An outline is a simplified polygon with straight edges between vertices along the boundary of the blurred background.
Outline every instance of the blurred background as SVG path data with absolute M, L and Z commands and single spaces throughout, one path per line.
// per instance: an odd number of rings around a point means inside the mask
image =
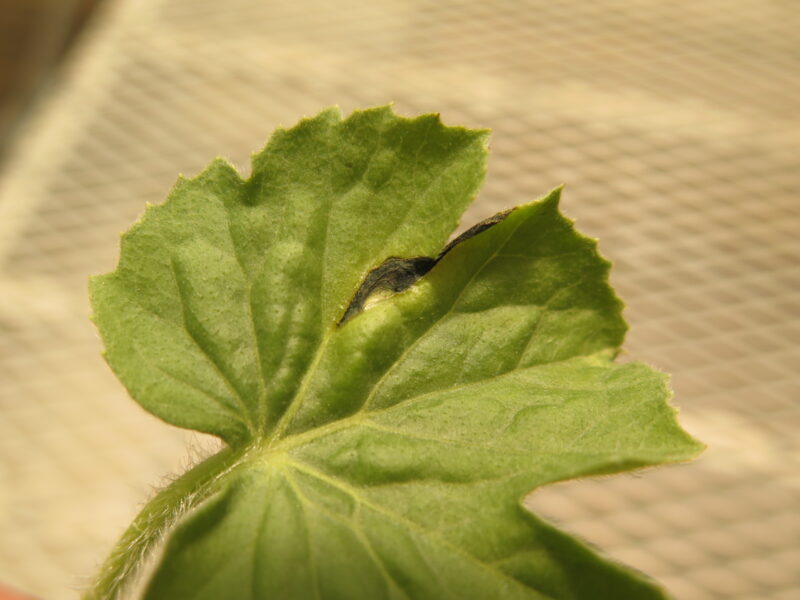
M 247 172 L 249 154 L 262 146 L 272 130 L 337 103 L 344 111 L 393 101 L 400 115 L 440 112 L 445 123 L 494 129 L 488 177 L 480 198 L 464 218 L 467 224 L 567 183 L 563 208 L 615 263 L 612 280 L 627 305 L 629 355 L 670 371 L 683 425 L 710 447 L 695 463 L 608 478 L 555 485 L 530 495 L 529 505 L 617 558 L 659 579 L 678 599 L 800 599 L 800 178 L 800 10 L 794 0 L 613 0 L 548 2 L 537 0 L 325 0 L 0 0 L 0 582 L 50 600 L 73 599 L 153 488 L 184 468 L 210 441 L 162 424 L 129 400 L 100 357 L 98 339 L 88 319 L 87 276 L 114 268 L 119 234 L 142 212 L 145 202 L 161 202 L 179 172 L 192 175 L 219 154 Z

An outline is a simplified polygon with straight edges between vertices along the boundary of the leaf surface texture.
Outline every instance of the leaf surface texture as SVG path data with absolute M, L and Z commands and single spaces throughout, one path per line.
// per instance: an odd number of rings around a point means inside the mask
M 196 178 L 180 181 L 165 204 L 151 208 L 123 238 L 118 270 L 92 280 L 93 305 L 110 364 L 140 405 L 170 423 L 217 435 L 241 453 L 241 459 L 215 482 L 209 499 L 184 517 L 167 540 L 165 554 L 148 587 L 145 598 L 220 599 L 662 598 L 659 586 L 603 558 L 523 509 L 520 501 L 529 490 L 551 482 L 689 459 L 702 447 L 677 426 L 665 376 L 640 363 L 613 363 L 626 331 L 621 304 L 607 282 L 609 265 L 558 211 L 560 190 L 484 222 L 449 246 L 444 245 L 483 179 L 487 132 L 445 127 L 435 115 L 405 120 L 382 107 L 355 113 L 343 121 L 335 109 L 276 133 L 254 162 L 247 181 L 221 159 Z

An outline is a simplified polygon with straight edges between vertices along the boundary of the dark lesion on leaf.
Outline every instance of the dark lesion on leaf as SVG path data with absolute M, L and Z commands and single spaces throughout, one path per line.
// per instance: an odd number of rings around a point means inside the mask
M 471 238 L 483 232 L 506 219 L 514 209 L 512 208 L 500 212 L 479 222 L 471 227 L 449 242 L 439 254 L 436 260 L 437 262 L 458 245 Z
M 402 258 L 390 257 L 384 261 L 381 265 L 370 271 L 360 286 L 344 314 L 337 324 L 341 325 L 364 310 L 368 300 L 381 293 L 396 293 L 406 290 L 431 269 L 437 263 L 436 259 L 429 257 Z
M 435 266 L 442 258 L 460 244 L 503 221 L 515 209 L 510 209 L 498 213 L 474 225 L 455 238 L 446 245 L 436 258 L 422 256 L 409 258 L 390 257 L 377 267 L 371 270 L 364 279 L 337 325 L 342 325 L 363 311 L 371 301 L 378 300 L 408 289 Z

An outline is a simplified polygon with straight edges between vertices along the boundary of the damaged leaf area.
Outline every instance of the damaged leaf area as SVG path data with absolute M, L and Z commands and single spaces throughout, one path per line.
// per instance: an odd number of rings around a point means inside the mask
M 379 266 L 371 271 L 359 287 L 353 299 L 338 324 L 341 325 L 364 310 L 371 303 L 389 297 L 395 293 L 403 291 L 410 287 L 436 264 L 436 260 L 429 257 L 418 257 L 407 259 L 390 257 Z
M 356 112 L 344 120 L 334 108 L 274 134 L 265 149 L 253 157 L 252 175 L 246 180 L 220 159 L 194 179 L 181 179 L 164 204 L 148 208 L 143 218 L 123 236 L 118 269 L 91 281 L 94 318 L 105 344 L 108 363 L 139 404 L 168 423 L 216 435 L 227 443 L 226 449 L 189 471 L 147 505 L 105 564 L 87 598 L 116 598 L 135 577 L 137 567 L 164 536 L 163 553 L 142 594 L 145 599 L 418 599 L 663 598 L 656 583 L 607 559 L 523 508 L 523 496 L 540 485 L 577 477 L 606 474 L 692 458 L 702 448 L 677 425 L 665 376 L 642 363 L 614 364 L 626 330 L 620 302 L 607 282 L 609 265 L 558 211 L 560 189 L 539 200 L 489 218 L 446 243 L 483 179 L 488 133 L 444 126 L 434 114 L 406 120 L 385 107 Z
M 472 237 L 505 219 L 512 210 L 506 210 L 484 220 L 473 226 L 446 245 L 436 258 L 426 257 L 403 258 L 393 257 L 388 258 L 379 266 L 370 272 L 359 287 L 353 299 L 338 324 L 341 325 L 373 303 L 389 297 L 395 293 L 403 291 L 410 287 L 421 277 L 431 270 L 439 260 L 458 244 Z

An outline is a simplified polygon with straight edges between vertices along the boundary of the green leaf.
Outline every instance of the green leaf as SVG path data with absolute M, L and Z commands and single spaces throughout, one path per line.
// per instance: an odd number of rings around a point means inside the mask
M 610 562 L 530 514 L 520 504 L 527 491 L 550 482 L 690 459 L 702 447 L 677 426 L 665 377 L 646 365 L 612 363 L 625 333 L 622 306 L 607 283 L 609 265 L 557 210 L 560 191 L 484 222 L 446 247 L 445 241 L 482 180 L 486 133 L 442 126 L 435 115 L 404 120 L 383 108 L 358 112 L 343 121 L 333 109 L 273 136 L 265 150 L 253 158 L 253 175 L 246 181 L 219 159 L 196 179 L 180 182 L 164 205 L 152 208 L 123 239 L 119 269 L 92 281 L 93 306 L 110 364 L 138 402 L 165 421 L 218 435 L 236 449 L 215 478 L 203 475 L 202 492 L 167 540 L 165 554 L 145 593 L 147 599 L 560 598 L 661 598 L 657 585 Z M 128 569 L 123 551 L 110 568 L 96 597 L 115 594 Z M 184 484 L 166 492 L 176 508 L 152 528 L 163 527 L 185 504 Z
M 123 236 L 120 263 L 115 273 L 93 279 L 91 290 L 96 320 L 105 341 L 109 363 L 140 404 L 170 423 L 218 435 L 234 446 L 262 436 L 272 428 L 292 401 L 325 335 L 330 332 L 364 273 L 389 256 L 438 253 L 482 180 L 486 133 L 444 127 L 435 115 L 409 120 L 396 118 L 388 107 L 359 112 L 343 122 L 334 108 L 289 130 L 277 130 L 264 151 L 254 157 L 252 178 L 244 182 L 230 165 L 218 159 L 198 178 L 180 181 L 164 205 L 149 207 L 143 219 Z

